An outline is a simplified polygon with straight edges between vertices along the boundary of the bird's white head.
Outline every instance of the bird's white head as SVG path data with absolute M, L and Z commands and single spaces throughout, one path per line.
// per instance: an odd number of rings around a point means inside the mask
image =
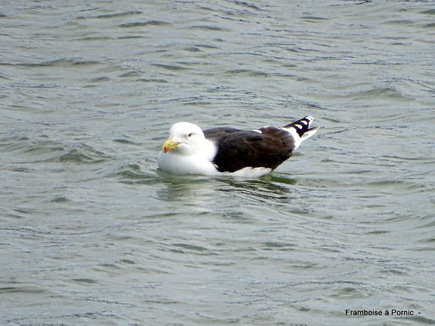
M 172 151 L 176 153 L 187 155 L 191 155 L 201 151 L 205 140 L 204 134 L 200 127 L 192 123 L 186 122 L 179 122 L 172 125 L 169 132 L 169 139 L 163 144 L 162 148 L 162 152 L 165 153 Z

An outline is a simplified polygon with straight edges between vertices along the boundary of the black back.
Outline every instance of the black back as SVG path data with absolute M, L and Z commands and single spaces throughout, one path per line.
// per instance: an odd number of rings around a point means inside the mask
M 292 136 L 286 131 L 280 128 L 272 127 L 267 127 L 259 129 L 261 133 L 254 131 L 245 131 L 233 128 L 227 128 L 217 128 L 209 129 L 204 131 L 205 136 L 216 143 L 218 150 L 213 162 L 220 172 L 234 172 L 246 167 L 262 167 L 274 169 L 290 157 L 294 148 L 294 141 Z

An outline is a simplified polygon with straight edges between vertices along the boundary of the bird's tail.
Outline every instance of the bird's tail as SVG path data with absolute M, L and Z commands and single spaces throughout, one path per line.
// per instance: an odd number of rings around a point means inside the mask
M 310 128 L 312 123 L 315 119 L 311 116 L 307 116 L 299 120 L 293 122 L 283 127 L 283 129 L 287 131 L 292 135 L 293 135 L 295 142 L 295 150 L 301 143 L 301 142 L 309 138 L 315 134 L 318 130 L 317 126 L 314 128 Z

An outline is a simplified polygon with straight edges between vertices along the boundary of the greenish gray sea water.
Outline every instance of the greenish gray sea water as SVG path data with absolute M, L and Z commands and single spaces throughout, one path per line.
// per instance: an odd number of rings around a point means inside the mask
M 218 325 L 435 325 L 434 210 L 435 184 L 434 143 L 435 107 L 434 30 L 435 7 L 432 1 L 230 1 L 24 1 L 1 1 L 0 27 L 0 190 L 0 324 L 5 325 Z M 300 147 L 295 155 L 269 176 L 255 179 L 168 176 L 157 169 L 156 157 L 172 123 L 183 120 L 194 122 L 205 128 L 225 126 L 253 129 L 268 125 L 283 125 L 309 114 L 322 129 Z

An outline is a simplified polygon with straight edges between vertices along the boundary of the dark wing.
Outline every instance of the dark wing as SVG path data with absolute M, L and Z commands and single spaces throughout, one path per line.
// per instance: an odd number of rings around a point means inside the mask
M 224 127 L 220 127 L 216 128 L 213 128 L 205 130 L 204 129 L 204 133 L 207 139 L 217 140 L 218 139 L 226 135 L 237 132 L 241 132 L 242 130 L 234 128 Z
M 270 127 L 260 129 L 261 133 L 254 131 L 246 131 L 230 128 L 215 128 L 204 131 L 206 138 L 214 140 L 216 142 L 218 150 L 213 162 L 217 167 L 220 172 L 234 172 L 246 167 L 264 167 L 274 169 L 291 156 L 294 146 L 294 141 L 291 135 L 287 132 L 279 128 Z

